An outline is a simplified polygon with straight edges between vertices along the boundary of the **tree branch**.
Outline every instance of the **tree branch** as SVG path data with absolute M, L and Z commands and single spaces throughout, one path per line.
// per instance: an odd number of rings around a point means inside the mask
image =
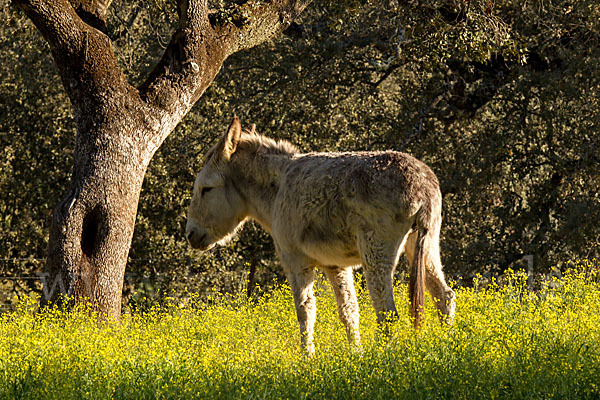
M 241 5 L 237 11 L 237 19 L 238 23 L 229 23 L 215 28 L 227 35 L 227 39 L 230 43 L 227 55 L 230 55 L 241 50 L 253 47 L 261 43 L 287 28 L 299 15 L 303 10 L 312 0 L 282 0 L 260 1 L 252 0 Z
M 200 96 L 212 79 L 204 79 L 209 75 L 216 75 L 222 61 L 225 57 L 216 49 L 210 52 L 208 46 L 217 40 L 208 20 L 208 6 L 206 0 L 178 0 L 177 7 L 179 18 L 179 25 L 172 37 L 161 59 L 151 72 L 146 80 L 139 88 L 140 94 L 148 103 L 170 114 L 184 108 L 183 115 L 194 103 Z M 211 64 L 218 64 L 215 71 Z
M 209 14 L 208 4 L 207 0 L 178 0 L 179 25 L 170 42 L 162 58 L 139 89 L 142 98 L 152 105 L 172 115 L 176 113 L 183 116 L 199 98 L 214 79 L 225 59 L 237 51 L 251 47 L 263 42 L 287 27 L 299 14 L 311 0 L 272 0 L 266 1 L 250 0 L 230 10 Z
M 33 22 L 49 44 L 55 61 L 58 67 L 65 88 L 76 110 L 82 99 L 97 99 L 99 93 L 105 93 L 109 90 L 118 88 L 121 92 L 124 87 L 128 87 L 124 76 L 113 53 L 111 42 L 105 34 L 87 23 L 80 17 L 73 5 L 77 5 L 80 12 L 93 12 L 101 16 L 100 5 L 105 6 L 110 2 L 103 0 L 86 0 L 85 5 L 83 0 L 23 0 L 13 0 Z
M 113 0 L 69 0 L 74 9 L 78 11 L 80 10 L 94 15 L 100 19 L 105 21 L 108 9 Z
M 107 30 L 105 21 L 108 8 L 112 0 L 69 0 L 72 6 L 81 19 L 88 24 L 106 34 Z
M 64 0 L 49 1 L 21 0 L 13 0 L 16 5 L 28 16 L 51 46 L 53 51 L 55 50 L 61 53 L 68 52 L 68 56 L 73 56 L 77 48 L 81 46 L 81 40 L 84 28 L 81 23 L 80 19 L 73 8 L 68 1 Z
M 406 137 L 402 144 L 396 150 L 401 151 L 405 149 L 407 145 L 411 143 L 415 138 L 421 134 L 423 127 L 424 121 L 431 111 L 433 109 L 437 106 L 437 104 L 447 96 L 447 91 L 441 93 L 437 96 L 425 107 L 419 112 L 419 120 L 412 132 L 408 135 Z
M 130 14 L 128 19 L 126 20 L 116 15 L 116 18 L 118 18 L 123 26 L 123 28 L 118 32 L 114 32 L 110 35 L 112 40 L 115 41 L 125 36 L 133 25 L 140 14 L 142 8 L 139 4 L 135 6 L 133 10 Z M 151 28 L 152 26 L 151 22 L 150 24 Z

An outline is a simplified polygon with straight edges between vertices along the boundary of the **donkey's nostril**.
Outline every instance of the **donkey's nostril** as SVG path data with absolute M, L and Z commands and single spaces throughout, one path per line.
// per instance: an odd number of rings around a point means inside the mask
M 190 229 L 186 232 L 186 236 L 188 241 L 193 248 L 198 248 L 203 247 L 204 242 L 207 238 L 208 237 L 208 233 L 203 230 L 200 230 L 196 228 L 188 228 Z
M 190 228 L 186 235 L 188 241 L 191 241 L 195 234 L 197 234 L 197 230 L 194 228 Z

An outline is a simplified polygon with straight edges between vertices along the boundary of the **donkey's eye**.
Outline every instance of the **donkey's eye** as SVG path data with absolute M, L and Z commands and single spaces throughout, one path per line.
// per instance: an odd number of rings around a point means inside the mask
M 214 188 L 212 187 L 203 187 L 201 191 L 201 196 L 203 196 L 207 193 L 212 189 Z

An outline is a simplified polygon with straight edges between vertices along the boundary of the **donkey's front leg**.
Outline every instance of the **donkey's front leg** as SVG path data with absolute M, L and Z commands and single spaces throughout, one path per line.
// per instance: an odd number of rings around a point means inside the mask
M 304 255 L 293 252 L 288 252 L 278 249 L 281 261 L 287 278 L 291 287 L 294 299 L 297 317 L 300 327 L 301 339 L 301 343 L 304 349 L 310 354 L 314 353 L 313 337 L 316 314 L 316 302 L 313 289 L 313 285 L 315 277 L 314 264 L 308 259 Z
M 345 327 L 349 343 L 356 348 L 360 348 L 359 317 L 359 310 L 354 283 L 352 267 L 323 267 L 323 270 L 330 282 L 333 288 L 336 297 L 339 316 Z

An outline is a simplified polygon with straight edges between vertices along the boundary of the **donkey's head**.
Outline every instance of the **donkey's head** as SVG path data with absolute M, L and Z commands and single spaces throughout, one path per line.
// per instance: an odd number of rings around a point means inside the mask
M 193 195 L 189 209 L 186 227 L 186 236 L 192 247 L 202 250 L 207 250 L 211 248 L 218 242 L 225 242 L 235 233 L 238 227 L 242 225 L 247 213 L 245 201 L 236 188 L 230 173 L 230 165 L 231 157 L 235 152 L 241 136 L 241 122 L 235 116 L 226 133 L 218 143 L 207 154 L 203 168 L 198 174 L 194 184 Z

